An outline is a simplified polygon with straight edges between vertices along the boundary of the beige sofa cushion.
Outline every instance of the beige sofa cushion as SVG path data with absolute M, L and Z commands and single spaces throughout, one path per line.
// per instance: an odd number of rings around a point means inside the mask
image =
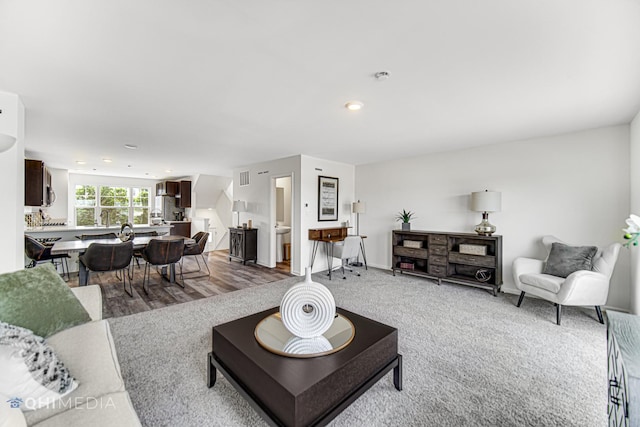
M 79 383 L 78 388 L 62 399 L 58 405 L 24 413 L 28 424 L 31 425 L 53 416 L 78 405 L 86 403 L 87 399 L 100 397 L 106 394 L 124 391 L 124 385 L 113 341 L 107 321 L 102 320 L 84 324 L 60 332 L 47 339 L 48 343 Z
M 83 404 L 47 419 L 37 424 L 38 427 L 65 427 L 76 426 L 109 427 L 113 426 L 122 427 L 136 427 L 141 426 L 140 422 L 130 400 L 127 392 L 120 392 L 103 395 L 95 400 L 90 399 L 85 401 Z
M 102 295 L 100 285 L 88 285 L 90 286 L 85 286 L 70 288 L 73 293 L 88 313 L 92 320 L 102 320 Z

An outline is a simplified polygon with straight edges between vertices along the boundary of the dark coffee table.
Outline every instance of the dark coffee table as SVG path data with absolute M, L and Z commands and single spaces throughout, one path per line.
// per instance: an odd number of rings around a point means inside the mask
M 275 308 L 217 326 L 213 328 L 213 351 L 208 356 L 208 387 L 215 385 L 217 369 L 223 375 L 265 420 L 272 425 L 285 426 L 320 426 L 328 423 L 385 375 L 393 369 L 393 379 L 396 390 L 402 390 L 402 357 L 397 351 L 397 329 L 339 308 L 337 312 L 347 317 L 355 327 L 355 337 L 347 347 L 330 355 L 304 359 L 276 355 L 261 347 L 254 337 L 254 331 L 257 324 L 270 314 L 277 312 L 279 308 Z

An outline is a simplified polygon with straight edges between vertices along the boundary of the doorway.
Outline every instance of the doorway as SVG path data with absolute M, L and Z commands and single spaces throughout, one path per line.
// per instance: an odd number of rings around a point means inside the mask
M 291 269 L 293 249 L 293 240 L 292 236 L 294 232 L 292 207 L 292 175 L 278 177 L 273 180 L 275 188 L 275 244 L 273 248 L 275 252 L 276 268 L 283 271 L 290 273 Z

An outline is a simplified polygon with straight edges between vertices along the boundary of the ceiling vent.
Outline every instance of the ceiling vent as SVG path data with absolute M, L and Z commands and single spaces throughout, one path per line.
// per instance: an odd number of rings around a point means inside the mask
M 244 171 L 239 173 L 239 186 L 242 187 L 250 185 L 250 172 L 248 171 Z

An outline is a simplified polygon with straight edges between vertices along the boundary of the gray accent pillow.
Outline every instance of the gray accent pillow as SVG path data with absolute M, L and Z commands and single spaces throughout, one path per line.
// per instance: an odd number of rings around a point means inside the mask
M 61 278 L 51 263 L 46 263 L 35 267 L 4 274 L 0 274 L 0 321 L 32 330 L 36 335 L 46 338 L 62 330 L 91 321 L 90 316 L 68 286 Z
M 555 242 L 552 245 L 550 253 L 542 273 L 565 278 L 575 271 L 584 270 L 591 271 L 593 258 L 597 252 L 598 248 L 594 246 L 583 246 L 577 247 Z

